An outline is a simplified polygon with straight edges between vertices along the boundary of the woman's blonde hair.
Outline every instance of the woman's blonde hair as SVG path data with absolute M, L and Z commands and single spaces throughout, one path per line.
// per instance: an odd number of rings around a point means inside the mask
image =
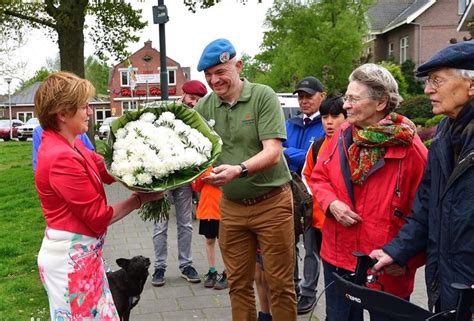
M 87 103 L 91 97 L 95 96 L 95 88 L 89 81 L 79 77 L 73 73 L 61 71 L 50 75 L 45 79 L 36 92 L 34 100 L 35 106 L 35 113 L 38 118 L 41 125 L 44 130 L 59 130 L 56 114 L 64 113 L 70 116 L 74 115 L 78 109 Z

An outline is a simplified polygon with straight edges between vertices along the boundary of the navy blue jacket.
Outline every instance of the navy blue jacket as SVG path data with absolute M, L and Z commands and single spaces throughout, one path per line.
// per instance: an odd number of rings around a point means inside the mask
M 312 142 L 324 136 L 324 132 L 322 124 L 321 118 L 318 114 L 307 126 L 304 126 L 303 117 L 298 116 L 288 119 L 286 122 L 287 140 L 283 142 L 284 154 L 288 162 L 289 169 L 301 175 L 301 172 L 306 158 L 306 154 Z
M 428 153 L 428 164 L 416 195 L 411 216 L 407 217 L 407 223 L 400 231 L 397 237 L 383 248 L 397 263 L 404 265 L 410 257 L 425 249 L 427 254 L 425 274 L 430 309 L 435 305 L 442 311 L 455 308 L 458 293 L 450 287 L 450 283 L 462 283 L 468 285 L 474 284 L 474 101 L 470 101 L 461 111 L 455 121 L 447 118 L 441 122 Z M 456 164 L 453 154 L 455 148 L 458 155 Z

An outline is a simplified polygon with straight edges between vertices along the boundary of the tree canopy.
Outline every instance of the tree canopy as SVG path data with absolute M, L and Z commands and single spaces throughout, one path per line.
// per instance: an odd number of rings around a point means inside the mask
M 266 83 L 278 91 L 292 91 L 296 83 L 305 76 L 312 75 L 320 79 L 327 87 L 329 92 L 335 89 L 342 90 L 346 85 L 348 76 L 355 66 L 359 64 L 364 47 L 364 37 L 367 31 L 367 25 L 365 16 L 368 6 L 374 1 L 368 0 L 322 0 L 320 1 L 308 1 L 307 5 L 297 4 L 292 1 L 275 1 L 266 18 L 265 23 L 267 28 L 261 48 L 262 52 L 256 56 L 254 62 L 260 71 L 256 74 L 255 81 Z
M 87 31 L 91 40 L 95 45 L 95 54 L 102 59 L 106 59 L 112 57 L 118 60 L 122 60 L 130 54 L 126 50 L 127 42 L 136 42 L 140 38 L 133 34 L 146 26 L 146 22 L 140 21 L 142 11 L 133 9 L 130 4 L 122 0 L 112 1 L 90 0 L 56 0 L 30 1 L 12 0 L 0 2 L 0 28 L 12 39 L 21 39 L 23 32 L 29 28 L 43 28 L 49 32 L 50 36 L 57 40 L 60 55 L 61 69 L 73 72 L 84 78 L 84 32 Z M 88 15 L 92 16 L 91 23 L 85 19 Z

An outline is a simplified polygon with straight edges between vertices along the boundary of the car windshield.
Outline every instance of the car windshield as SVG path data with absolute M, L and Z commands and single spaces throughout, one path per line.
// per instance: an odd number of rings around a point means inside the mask
M 27 125 L 39 124 L 39 122 L 38 118 L 32 118 L 30 119 L 26 122 L 26 126 Z
M 113 121 L 117 119 L 118 118 L 115 117 L 111 118 L 106 118 L 103 123 L 102 125 L 110 125 Z
M 10 126 L 10 121 L 8 120 L 0 120 L 0 128 L 9 128 Z

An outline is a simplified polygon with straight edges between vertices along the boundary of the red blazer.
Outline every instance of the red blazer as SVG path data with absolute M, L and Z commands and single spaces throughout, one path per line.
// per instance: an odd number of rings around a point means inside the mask
M 394 238 L 405 223 L 406 216 L 410 215 L 412 206 L 417 188 L 422 178 L 427 158 L 427 149 L 416 134 L 411 145 L 404 147 L 389 147 L 383 159 L 376 164 L 373 170 L 361 186 L 350 183 L 346 154 L 352 140 L 351 127 L 345 122 L 332 138 L 318 160 L 309 182 L 322 209 L 327 215 L 322 230 L 322 237 L 321 257 L 327 262 L 335 266 L 351 271 L 355 271 L 356 259 L 352 254 L 353 250 L 368 254 L 373 250 L 380 248 Z M 379 281 L 384 284 L 385 291 L 404 298 L 410 295 L 413 290 L 414 279 L 416 268 L 424 264 L 424 253 L 408 261 L 406 274 L 398 277 L 384 274 L 379 277 Z M 328 208 L 331 202 L 337 199 L 347 204 L 355 212 L 360 215 L 363 221 L 347 228 L 336 221 L 332 214 L 328 214 Z
M 50 228 L 96 237 L 105 233 L 113 214 L 113 208 L 107 205 L 106 195 L 102 183 L 111 184 L 114 180 L 107 172 L 102 157 L 84 146 L 79 138 L 74 141 L 75 149 L 71 147 L 64 137 L 53 131 L 47 130 L 42 133 L 42 140 L 38 153 L 37 167 L 35 175 L 35 183 L 47 225 Z

